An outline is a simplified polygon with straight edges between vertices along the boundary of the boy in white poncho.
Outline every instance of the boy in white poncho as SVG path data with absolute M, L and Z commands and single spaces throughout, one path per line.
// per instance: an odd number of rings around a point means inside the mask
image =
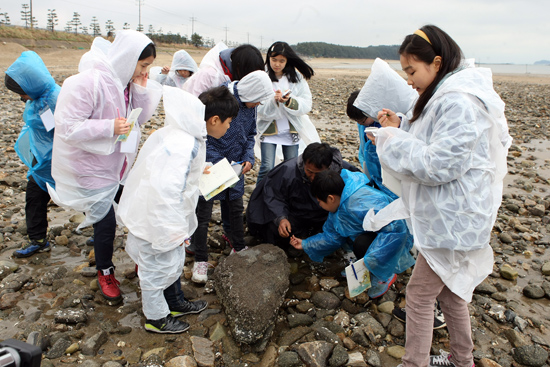
M 189 329 L 189 324 L 175 318 L 187 314 L 200 312 L 208 306 L 205 301 L 190 302 L 185 298 L 181 288 L 180 280 L 185 258 L 184 244 L 194 231 L 197 225 L 195 210 L 199 195 L 198 183 L 205 164 L 206 148 L 205 140 L 206 134 L 219 138 L 225 134 L 233 117 L 239 112 L 237 102 L 225 86 L 210 89 L 197 98 L 177 88 L 165 86 L 163 95 L 166 118 L 165 126 L 151 135 L 142 148 L 134 166 L 129 174 L 117 213 L 119 218 L 129 230 L 126 251 L 139 267 L 139 274 L 146 330 L 159 333 L 180 333 Z

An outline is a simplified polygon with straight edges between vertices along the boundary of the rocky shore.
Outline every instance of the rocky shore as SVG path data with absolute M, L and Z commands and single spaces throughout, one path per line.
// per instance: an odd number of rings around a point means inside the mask
M 405 326 L 390 315 L 394 307 L 403 307 L 409 271 L 399 275 L 395 286 L 380 299 L 370 300 L 366 294 L 351 299 L 346 291 L 346 280 L 339 274 L 344 266 L 339 253 L 332 256 L 322 266 L 310 262 L 306 255 L 287 259 L 290 265 L 289 288 L 276 318 L 272 336 L 263 350 L 252 350 L 245 345 L 239 346 L 231 335 L 226 313 L 211 281 L 204 286 L 197 286 L 190 281 L 192 258 L 188 258 L 182 288 L 189 299 L 203 299 L 209 301 L 209 308 L 201 314 L 184 317 L 192 326 L 187 333 L 169 336 L 147 333 L 143 328 L 139 286 L 133 263 L 124 251 L 125 229 L 118 227 L 114 259 L 124 299 L 119 305 L 108 305 L 97 290 L 92 248 L 85 244 L 93 230 L 74 231 L 83 215 L 53 205 L 49 207 L 51 252 L 20 260 L 11 258 L 11 253 L 25 241 L 26 229 L 24 218 L 26 169 L 12 149 L 22 125 L 23 103 L 1 85 L 0 90 L 0 128 L 2 132 L 0 146 L 0 340 L 14 338 L 40 346 L 43 351 L 42 366 L 207 366 L 368 366 L 397 366 L 404 351 Z M 506 81 L 494 84 L 507 106 L 507 117 L 514 143 L 508 157 L 509 171 L 502 203 L 491 241 L 495 257 L 494 272 L 476 289 L 470 309 L 476 366 L 549 366 L 550 333 L 550 196 L 547 191 L 550 183 L 550 156 L 548 138 L 550 122 L 550 87 L 546 84 L 525 84 Z M 324 141 L 339 148 L 344 158 L 357 165 L 358 137 L 356 127 L 345 115 L 345 103 L 350 92 L 363 86 L 364 76 L 339 74 L 333 78 L 322 73 L 309 83 L 314 96 L 314 107 L 310 115 Z M 222 238 L 219 209 L 216 205 L 210 231 L 210 262 L 215 267 L 230 254 Z M 433 352 L 438 355 L 440 349 L 449 351 L 449 333 L 445 328 L 434 331 Z M 159 111 L 145 127 L 144 137 L 163 125 L 163 110 Z M 245 203 L 253 189 L 258 168 L 258 163 L 247 179 Z M 71 73 L 53 71 L 59 85 Z M 250 246 L 259 244 L 251 237 L 246 237 Z

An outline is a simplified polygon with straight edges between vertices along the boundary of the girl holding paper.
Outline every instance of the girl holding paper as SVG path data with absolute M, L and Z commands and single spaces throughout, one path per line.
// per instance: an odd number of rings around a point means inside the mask
M 52 172 L 57 188 L 48 187 L 52 198 L 57 204 L 86 213 L 86 218 L 79 228 L 94 225 L 94 247 L 100 290 L 107 300 L 115 302 L 122 299 L 117 281 L 114 276 L 114 266 L 112 262 L 113 246 L 116 228 L 116 222 L 113 204 L 120 195 L 120 188 L 135 158 L 140 138 L 140 125 L 149 120 L 156 108 L 162 94 L 161 84 L 147 79 L 147 69 L 153 62 L 156 56 L 155 46 L 147 36 L 135 31 L 118 31 L 113 43 L 99 37 L 95 39 L 90 50 L 81 59 L 79 66 L 80 73 L 66 79 L 60 92 L 55 117 L 55 136 L 53 148 Z M 117 142 L 118 136 L 130 132 L 130 125 L 124 116 L 129 116 L 131 111 L 137 108 L 143 108 L 125 144 L 126 150 L 121 147 L 122 142 Z

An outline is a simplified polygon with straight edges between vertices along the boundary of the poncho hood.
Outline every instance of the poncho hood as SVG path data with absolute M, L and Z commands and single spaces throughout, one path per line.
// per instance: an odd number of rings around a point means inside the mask
M 25 91 L 25 93 L 34 100 L 36 100 L 42 96 L 46 95 L 48 91 L 56 87 L 55 81 L 49 72 L 41 58 L 33 51 L 24 51 L 21 55 L 5 72 Z
M 171 126 L 185 132 L 198 139 L 205 139 L 206 135 L 206 125 L 204 120 L 205 106 L 200 100 L 189 93 L 175 87 L 163 86 L 163 103 L 166 115 L 165 126 Z
M 92 44 L 91 50 L 82 56 L 79 66 L 79 72 L 94 68 L 100 68 L 100 65 L 109 70 L 117 77 L 124 87 L 130 82 L 139 58 L 145 47 L 152 42 L 147 36 L 139 32 L 131 30 L 122 30 L 116 32 L 115 40 L 112 43 L 100 37 L 95 38 Z
M 272 98 L 276 95 L 273 90 L 272 82 L 266 72 L 258 70 L 248 74 L 239 81 L 231 82 L 228 87 L 230 91 L 233 91 L 233 85 L 238 82 L 237 87 L 239 96 L 242 102 L 260 102 Z

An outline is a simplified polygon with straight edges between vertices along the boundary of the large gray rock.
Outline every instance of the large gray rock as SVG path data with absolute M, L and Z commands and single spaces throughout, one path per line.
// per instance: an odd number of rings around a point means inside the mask
M 548 358 L 548 352 L 541 347 L 537 345 L 529 345 L 516 348 L 512 352 L 513 357 L 515 361 L 523 365 L 536 367 L 543 366 Z
M 272 333 L 278 311 L 284 301 L 284 297 L 289 287 L 290 266 L 283 250 L 275 246 L 267 244 L 263 244 L 234 254 L 228 257 L 216 268 L 213 276 L 214 286 L 217 293 L 225 310 L 232 333 L 236 341 L 260 348 L 268 340 Z

